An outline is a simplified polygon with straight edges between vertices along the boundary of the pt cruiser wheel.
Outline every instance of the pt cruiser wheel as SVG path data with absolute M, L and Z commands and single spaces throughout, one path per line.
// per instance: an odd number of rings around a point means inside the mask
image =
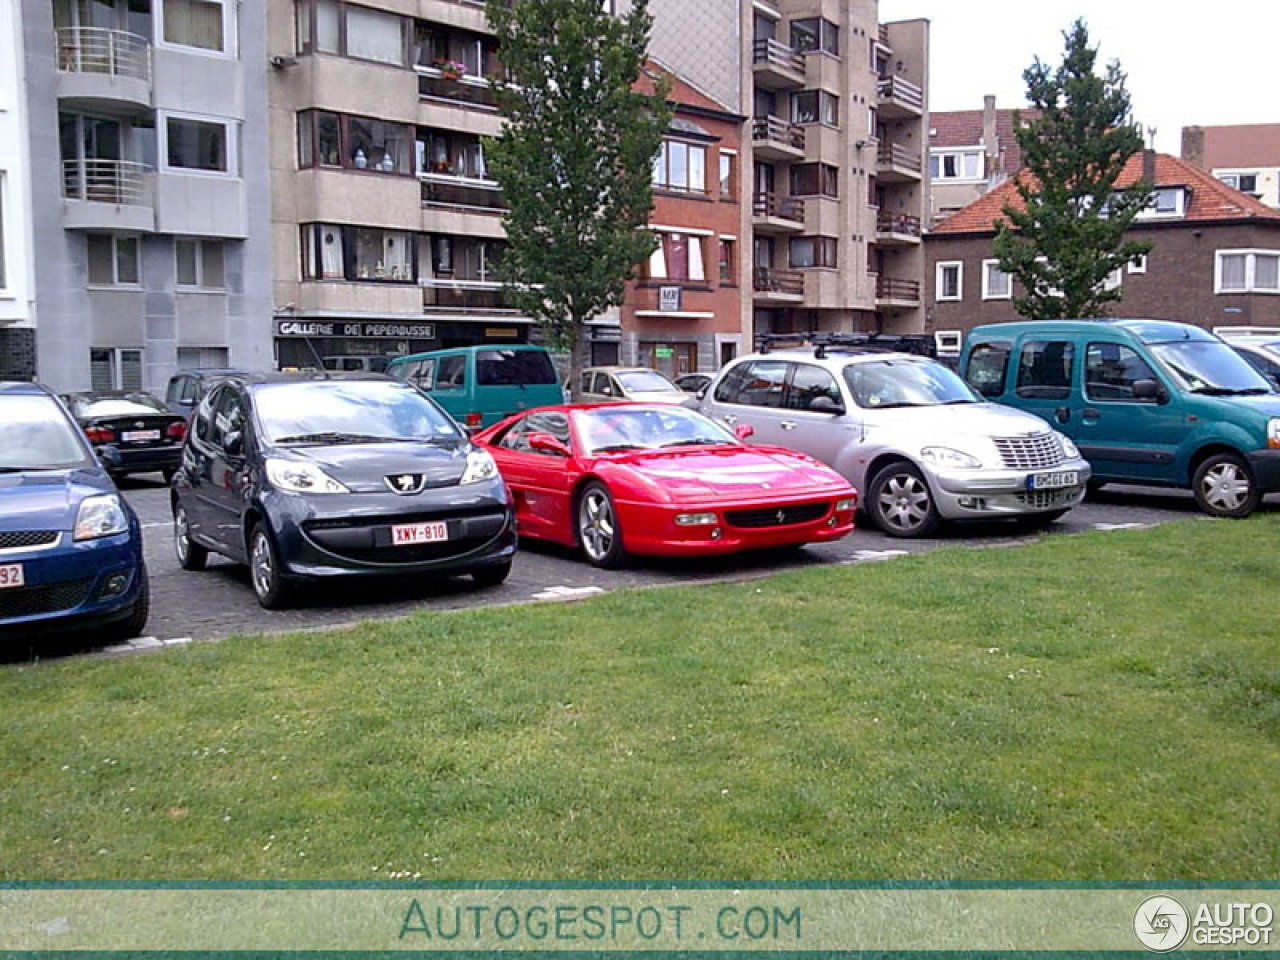
M 1195 471 L 1192 487 L 1197 506 L 1208 515 L 1217 517 L 1238 518 L 1246 517 L 1256 510 L 1261 500 L 1261 494 L 1243 460 L 1237 455 L 1224 453 L 1208 457 Z
M 927 484 L 920 472 L 913 465 L 900 460 L 882 469 L 871 481 L 867 505 L 868 512 L 881 530 L 890 536 L 901 538 L 927 537 L 937 531 L 941 521 Z
M 618 568 L 626 562 L 626 552 L 623 546 L 614 503 L 608 490 L 602 483 L 591 483 L 583 491 L 579 499 L 577 515 L 577 530 L 579 542 L 590 563 L 603 568 Z

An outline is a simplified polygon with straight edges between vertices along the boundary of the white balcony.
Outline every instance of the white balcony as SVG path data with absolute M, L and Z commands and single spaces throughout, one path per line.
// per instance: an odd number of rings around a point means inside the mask
M 155 227 L 154 174 L 150 167 L 134 161 L 99 159 L 76 159 L 63 162 L 64 228 L 71 229 L 137 231 L 153 231 Z
M 82 106 L 101 105 L 114 108 L 149 109 L 152 104 L 152 44 L 146 37 L 125 31 L 93 27 L 64 27 L 57 30 L 56 62 L 58 69 L 58 96 L 60 100 L 77 102 Z

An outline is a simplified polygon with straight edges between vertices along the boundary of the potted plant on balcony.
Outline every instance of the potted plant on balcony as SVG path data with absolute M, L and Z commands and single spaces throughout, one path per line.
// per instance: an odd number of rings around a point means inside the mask
M 455 81 L 460 81 L 467 71 L 466 65 L 460 62 L 449 59 L 440 59 L 435 62 L 436 69 L 439 69 L 443 77 Z

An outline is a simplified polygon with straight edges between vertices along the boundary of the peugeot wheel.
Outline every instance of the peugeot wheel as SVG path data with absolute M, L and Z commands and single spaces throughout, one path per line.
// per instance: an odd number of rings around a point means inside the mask
M 185 508 L 179 504 L 174 509 L 174 544 L 176 557 L 181 568 L 190 571 L 199 571 L 205 568 L 209 551 L 191 540 L 189 523 Z
M 1192 486 L 1194 497 L 1198 507 L 1205 513 L 1213 517 L 1236 518 L 1246 517 L 1256 510 L 1261 500 L 1261 494 L 1246 464 L 1237 454 L 1223 453 L 1209 457 L 1199 465 L 1194 474 Z
M 593 482 L 584 489 L 578 501 L 577 520 L 577 532 L 578 540 L 588 560 L 592 565 L 604 568 L 618 568 L 626 562 L 626 552 L 623 545 L 614 502 L 607 488 L 601 483 Z
M 260 524 L 254 528 L 250 538 L 249 562 L 252 587 L 260 605 L 269 610 L 280 609 L 288 605 L 289 585 L 283 576 L 275 546 L 265 526 Z
M 927 537 L 936 532 L 941 522 L 929 488 L 920 471 L 908 462 L 900 461 L 889 465 L 876 474 L 870 485 L 867 508 L 876 525 L 889 536 L 901 538 Z
M 481 588 L 490 588 L 498 586 L 504 582 L 510 574 L 512 565 L 509 560 L 503 563 L 474 570 L 471 575 L 477 586 Z

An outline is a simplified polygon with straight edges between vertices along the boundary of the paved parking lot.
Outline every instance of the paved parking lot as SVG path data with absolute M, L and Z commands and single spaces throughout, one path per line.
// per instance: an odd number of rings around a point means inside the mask
M 572 598 L 618 588 L 751 577 L 800 566 L 868 562 L 949 544 L 1004 545 L 1044 535 L 1009 524 L 950 527 L 939 540 L 895 541 L 873 530 L 860 530 L 838 543 L 808 548 L 798 554 L 750 556 L 693 562 L 643 561 L 624 571 L 596 570 L 565 550 L 524 541 L 510 578 L 502 587 L 478 591 L 467 577 L 422 584 L 333 584 L 302 594 L 298 607 L 282 612 L 265 612 L 255 603 L 244 568 L 214 557 L 204 573 L 181 571 L 173 555 L 167 490 L 155 476 L 126 479 L 121 488 L 142 519 L 153 594 L 152 616 L 147 632 L 164 641 L 184 638 L 201 639 L 241 633 L 251 634 L 330 626 L 399 615 L 421 608 L 444 610 L 471 606 Z M 1175 491 L 1115 490 L 1104 491 L 1048 529 L 1053 535 L 1165 522 L 1195 514 L 1189 495 Z

